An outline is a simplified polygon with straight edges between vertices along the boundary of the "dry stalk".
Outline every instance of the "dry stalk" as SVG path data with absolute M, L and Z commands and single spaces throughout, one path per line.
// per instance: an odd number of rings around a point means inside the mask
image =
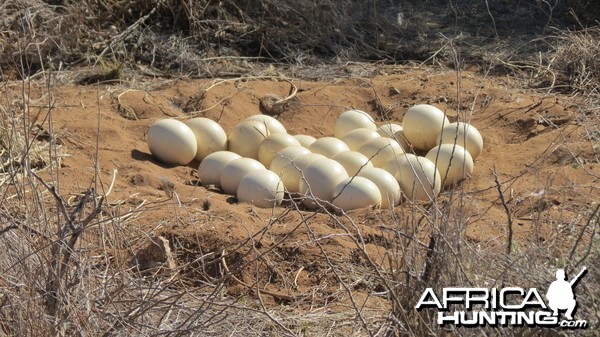
M 506 246 L 506 255 L 509 257 L 512 251 L 513 239 L 513 227 L 512 214 L 508 205 L 505 199 L 501 184 L 494 165 L 492 174 L 493 173 L 495 180 L 495 182 L 499 197 L 506 214 L 507 218 L 508 226 L 507 230 L 508 230 Z
M 287 109 L 289 101 L 295 97 L 298 91 L 297 87 L 295 85 L 292 81 L 288 79 L 283 79 L 291 85 L 289 96 L 282 98 L 277 95 L 273 94 L 269 94 L 260 98 L 259 101 L 259 108 L 262 113 L 267 115 L 274 116 L 279 116 Z
M 121 99 L 122 96 L 127 93 L 135 90 L 128 89 L 118 95 L 117 94 L 117 99 L 119 107 L 119 110 L 124 110 L 123 116 L 128 119 L 138 120 L 137 114 L 136 114 L 134 109 L 124 104 Z
M 590 236 L 589 243 L 586 248 L 586 250 L 582 257 L 575 263 L 574 262 L 573 267 L 577 267 L 590 256 L 593 243 L 597 228 L 600 223 L 600 204 L 597 204 L 596 207 L 589 217 L 585 224 L 582 228 L 577 238 L 574 243 L 573 247 L 569 255 L 568 261 L 573 261 L 573 258 L 584 235 L 587 231 L 590 226 L 592 226 L 592 232 Z

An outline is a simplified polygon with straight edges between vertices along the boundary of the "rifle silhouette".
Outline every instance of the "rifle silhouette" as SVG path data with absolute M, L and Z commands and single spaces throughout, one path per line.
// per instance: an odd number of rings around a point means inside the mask
M 569 283 L 572 288 L 576 282 L 577 283 L 579 280 L 587 270 L 587 267 L 583 267 L 583 268 L 579 274 L 572 279 Z

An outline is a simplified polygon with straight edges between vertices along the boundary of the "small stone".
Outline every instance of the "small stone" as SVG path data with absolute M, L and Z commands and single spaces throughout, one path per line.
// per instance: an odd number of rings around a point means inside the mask
M 133 260 L 133 264 L 137 264 L 139 270 L 145 273 L 172 273 L 176 268 L 176 263 L 169 244 L 169 241 L 165 238 L 161 236 L 156 236 L 150 240 L 146 247 L 140 250 Z

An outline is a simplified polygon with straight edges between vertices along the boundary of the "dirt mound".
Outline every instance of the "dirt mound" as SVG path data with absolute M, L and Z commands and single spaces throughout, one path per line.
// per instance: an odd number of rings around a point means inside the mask
M 578 266 L 589 256 L 590 275 L 585 280 L 591 284 L 596 280 L 594 240 L 596 203 L 600 198 L 600 169 L 597 118 L 574 97 L 517 89 L 523 85 L 509 78 L 485 76 L 475 70 L 456 71 L 451 69 L 351 64 L 345 76 L 316 81 L 287 77 L 281 74 L 210 80 L 173 79 L 121 84 L 112 82 L 91 86 L 49 86 L 34 81 L 29 92 L 29 110 L 22 110 L 20 83 L 9 83 L 1 104 L 15 114 L 26 113 L 34 141 L 31 147 L 43 161 L 57 156 L 48 152 L 50 140 L 60 145 L 61 165 L 38 172 L 55 189 L 44 189 L 38 194 L 42 207 L 31 216 L 44 217 L 62 204 L 67 212 L 86 214 L 85 203 L 96 206 L 94 195 L 107 195 L 106 203 L 100 204 L 98 222 L 91 222 L 73 248 L 78 264 L 112 275 L 109 282 L 115 293 L 97 301 L 115 301 L 117 312 L 128 312 L 129 294 L 150 285 L 161 290 L 147 300 L 155 305 L 145 314 L 150 319 L 163 315 L 163 295 L 196 307 L 205 303 L 222 313 L 219 305 L 235 308 L 238 319 L 252 313 L 267 313 L 272 311 L 295 322 L 281 327 L 317 333 L 323 328 L 322 314 L 356 323 L 356 315 L 360 317 L 362 329 L 372 331 L 381 327 L 414 335 L 431 328 L 429 313 L 412 310 L 423 288 L 462 284 L 491 288 L 497 284 L 546 285 L 556 268 Z M 349 108 L 365 110 L 377 121 L 401 122 L 407 109 L 415 104 L 430 103 L 445 111 L 451 121 L 469 121 L 479 129 L 484 139 L 484 151 L 476 161 L 473 177 L 442 192 L 436 204 L 404 203 L 392 210 L 360 209 L 341 216 L 305 210 L 289 199 L 276 209 L 258 209 L 214 188 L 198 185 L 196 161 L 184 166 L 164 165 L 150 155 L 145 136 L 150 124 L 163 118 L 207 117 L 219 122 L 228 133 L 244 118 L 265 111 L 264 100 L 288 97 L 275 114 L 291 134 L 307 134 L 317 137 L 332 135 L 335 118 Z M 26 227 L 32 241 L 14 241 L 34 245 L 55 237 L 55 223 L 65 227 L 60 214 L 40 228 Z M 593 289 L 583 287 L 586 296 L 577 295 L 583 309 L 593 307 Z M 7 195 L 23 193 L 3 181 Z M 355 325 L 336 328 L 336 334 L 347 335 Z M 75 279 L 81 270 L 75 267 L 70 271 Z M 372 76 L 354 76 L 356 69 Z M 272 324 L 274 320 L 262 318 L 261 324 Z M 3 167 L 18 167 L 9 161 Z M 99 311 L 98 317 L 113 317 Z M 231 324 L 219 325 L 225 332 Z M 98 280 L 92 271 L 89 280 Z
M 142 216 L 134 220 L 135 227 L 149 235 L 139 243 L 139 251 L 143 251 L 150 238 L 160 236 L 168 240 L 182 281 L 199 287 L 229 270 L 234 275 L 228 282 L 230 294 L 243 294 L 260 285 L 260 292 L 278 303 L 298 301 L 315 305 L 336 301 L 342 304 L 349 299 L 339 287 L 341 278 L 350 283 L 357 294 L 381 293 L 385 287 L 371 279 L 352 280 L 358 270 L 367 270 L 372 264 L 393 269 L 387 257 L 394 233 L 400 232 L 422 241 L 424 252 L 430 228 L 409 211 L 415 207 L 406 202 L 393 212 L 382 210 L 361 210 L 350 212 L 350 218 L 333 218 L 329 215 L 295 210 L 293 204 L 273 210 L 256 209 L 216 190 L 197 186 L 196 173 L 197 163 L 179 167 L 167 166 L 153 159 L 145 142 L 145 133 L 151 123 L 162 118 L 208 117 L 219 122 L 227 132 L 248 116 L 260 113 L 260 100 L 270 95 L 288 96 L 291 82 L 278 77 L 262 77 L 219 80 L 193 80 L 153 83 L 134 89 L 121 86 L 77 87 L 66 86 L 51 89 L 56 108 L 53 114 L 54 129 L 60 130 L 66 154 L 60 172 L 60 192 L 64 195 L 78 195 L 94 177 L 97 145 L 100 180 L 106 189 L 114 179 L 109 201 L 127 211 L 144 210 Z M 590 126 L 580 123 L 578 108 L 570 98 L 554 95 L 544 95 L 513 89 L 516 85 L 506 78 L 485 78 L 474 72 L 463 72 L 458 80 L 456 72 L 448 70 L 389 67 L 379 70 L 386 74 L 367 78 L 339 78 L 318 82 L 289 79 L 299 90 L 278 117 L 290 134 L 307 134 L 317 137 L 332 135 L 334 119 L 346 109 L 355 108 L 369 112 L 375 119 L 400 122 L 407 108 L 418 103 L 433 104 L 446 112 L 451 120 L 471 121 L 484 137 L 485 150 L 477 160 L 473 177 L 456 188 L 445 191 L 440 199 L 442 207 L 461 209 L 460 216 L 444 219 L 474 244 L 487 245 L 494 251 L 504 251 L 508 227 L 507 213 L 499 197 L 496 178 L 511 212 L 515 244 L 525 247 L 530 243 L 553 242 L 560 237 L 556 250 L 563 251 L 571 247 L 582 224 L 581 214 L 590 208 L 590 200 L 600 200 L 598 152 L 588 134 Z M 379 297 L 368 300 L 369 305 L 381 305 Z M 309 295 L 316 288 L 321 294 L 317 299 Z M 456 195 L 461 195 L 461 203 L 456 202 Z M 428 207 L 417 206 L 425 213 Z M 336 270 L 340 265 L 349 270 Z

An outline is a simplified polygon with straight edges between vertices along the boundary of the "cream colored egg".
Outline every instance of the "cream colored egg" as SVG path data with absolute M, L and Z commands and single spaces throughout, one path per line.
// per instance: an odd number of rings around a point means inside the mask
M 344 142 L 339 139 L 332 137 L 322 137 L 313 142 L 309 148 L 310 152 L 321 154 L 326 157 L 330 158 L 340 152 L 349 151 L 348 146 Z
M 410 145 L 404 134 L 402 126 L 392 123 L 387 123 L 378 127 L 377 132 L 383 137 L 391 138 L 397 141 L 402 147 L 406 151 L 410 151 Z
M 311 162 L 303 171 L 303 176 L 300 181 L 299 188 L 300 193 L 304 198 L 302 203 L 310 209 L 316 209 L 321 207 L 332 201 L 333 193 L 337 185 L 349 176 L 342 165 L 331 159 L 327 158 L 321 158 Z
M 245 175 L 256 170 L 266 170 L 263 164 L 252 158 L 245 158 L 241 157 L 233 160 L 228 163 L 222 171 L 220 177 L 220 184 L 223 191 L 227 194 L 234 195 L 237 191 L 239 184 Z
M 279 151 L 287 147 L 294 146 L 300 146 L 299 141 L 291 135 L 282 133 L 275 133 L 270 135 L 265 139 L 264 139 L 259 148 L 258 157 L 259 161 L 264 165 L 268 167 L 275 156 Z
M 373 119 L 370 115 L 363 111 L 359 110 L 348 110 L 341 114 L 336 120 L 334 127 L 334 136 L 340 139 L 352 130 L 360 128 L 365 128 L 376 131 L 377 127 Z
M 437 140 L 438 136 L 441 132 L 443 127 L 449 124 L 449 120 L 441 110 L 431 105 L 425 104 L 420 104 L 409 108 L 404 116 L 402 125 L 403 127 L 404 135 L 410 144 L 418 149 L 428 151 L 437 145 Z
M 436 168 L 434 163 L 425 157 L 419 157 L 413 155 L 402 158 L 399 164 L 400 166 L 395 176 L 406 198 L 413 201 L 432 201 L 434 197 L 438 195 L 441 189 L 441 179 L 440 174 Z
M 276 119 L 272 117 L 267 115 L 257 114 L 258 115 L 253 115 L 247 118 L 246 117 L 246 121 L 258 121 L 262 123 L 266 126 L 270 133 L 287 133 L 287 131 L 283 125 Z
M 454 122 L 444 127 L 441 134 L 438 137 L 437 144 L 453 144 L 455 143 L 466 148 L 474 160 L 480 155 L 483 149 L 483 140 L 481 135 L 475 127 L 468 123 L 458 122 Z
M 377 131 L 369 129 L 363 128 L 358 128 L 360 129 L 355 129 L 349 132 L 340 139 L 346 143 L 351 151 L 358 151 L 362 145 L 371 140 L 377 138 L 381 137 Z
M 243 157 L 258 159 L 258 154 L 259 148 L 263 140 L 267 138 L 270 135 L 265 126 L 262 122 L 254 120 L 245 121 L 237 125 L 229 135 L 228 146 L 229 151 L 237 153 Z
M 308 135 L 304 135 L 300 134 L 302 135 L 297 135 L 293 136 L 300 142 L 300 145 L 307 148 L 311 146 L 310 145 L 316 141 L 316 138 Z
M 196 155 L 197 149 L 197 142 L 193 131 L 183 122 L 173 119 L 163 119 L 152 124 L 149 128 L 147 134 L 147 142 L 150 151 L 153 156 L 164 163 L 173 164 L 185 165 L 191 162 Z
M 390 158 L 382 167 L 385 171 L 389 172 L 392 176 L 395 176 L 400 166 L 400 163 L 408 157 L 416 157 L 416 155 L 408 153 L 404 153 L 402 154 L 397 154 L 397 155 Z
M 281 176 L 282 172 L 287 166 L 291 164 L 292 160 L 303 154 L 308 154 L 312 152 L 304 147 L 300 146 L 292 146 L 283 149 L 277 153 L 269 165 L 269 169 L 277 174 Z
M 381 167 L 391 158 L 399 154 L 405 153 L 404 151 L 398 142 L 390 138 L 383 137 L 379 137 L 371 140 L 364 144 L 358 151 L 367 157 L 372 162 L 375 167 Z
M 356 177 L 349 177 L 338 183 L 334 190 L 332 204 L 337 208 L 346 211 L 380 205 L 382 200 L 379 188 L 369 179 L 358 176 Z
M 469 177 L 470 177 L 473 171 L 474 165 L 472 158 L 468 151 L 460 145 L 448 144 L 441 144 L 440 146 L 436 146 L 427 153 L 426 158 L 427 158 L 436 164 L 444 186 L 449 186 Z
M 390 208 L 399 205 L 401 198 L 400 186 L 394 176 L 382 169 L 373 167 L 374 168 L 367 168 L 358 173 L 359 177 L 367 178 L 377 186 L 381 195 L 381 208 Z
M 271 208 L 275 206 L 279 206 L 282 202 L 284 194 L 284 186 L 279 176 L 273 172 L 268 170 L 257 170 L 246 174 L 240 182 L 238 187 L 236 196 L 239 201 L 245 202 L 261 208 Z
M 354 151 L 345 151 L 337 154 L 331 158 L 339 163 L 344 167 L 347 172 L 349 176 L 353 176 L 357 174 L 361 170 L 369 167 L 373 167 L 373 165 L 366 156 L 358 152 Z
M 404 129 L 399 124 L 391 123 L 388 122 L 379 126 L 376 131 L 383 137 L 394 138 L 394 134 L 399 131 L 401 131 Z
M 325 157 L 319 154 L 313 153 L 308 153 L 310 154 L 301 155 L 292 160 L 292 164 L 285 167 L 285 169 L 281 172 L 280 176 L 284 183 L 286 189 L 291 193 L 298 193 L 299 191 L 300 180 L 302 179 L 303 173 L 307 166 L 311 164 L 314 160 L 325 158 Z
M 198 169 L 198 175 L 199 179 L 203 186 L 215 185 L 220 186 L 220 176 L 223 170 L 228 163 L 233 160 L 242 157 L 234 152 L 226 151 L 218 151 L 210 154 L 205 157 L 201 162 Z
M 227 135 L 221 126 L 216 122 L 210 119 L 202 117 L 194 118 L 187 121 L 185 123 L 194 133 L 197 143 L 197 152 L 195 156 L 196 160 L 200 161 L 210 154 L 217 151 L 223 151 L 227 149 Z

